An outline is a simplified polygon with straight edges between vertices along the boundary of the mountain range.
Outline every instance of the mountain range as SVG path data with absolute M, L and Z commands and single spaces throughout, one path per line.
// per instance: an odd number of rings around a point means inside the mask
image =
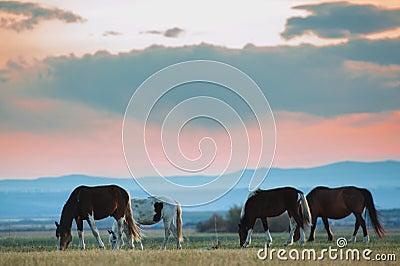
M 265 189 L 284 186 L 290 186 L 295 187 L 307 194 L 313 187 L 321 185 L 331 187 L 335 187 L 351 185 L 367 188 L 372 192 L 377 209 L 392 209 L 400 207 L 400 161 L 384 161 L 382 162 L 342 162 L 311 168 L 295 168 L 289 169 L 271 168 L 260 188 Z M 32 180 L 18 180 L 14 179 L 0 180 L 0 218 L 33 217 L 56 217 L 60 214 L 62 207 L 73 189 L 82 184 L 88 185 L 115 184 L 122 186 L 130 192 L 131 196 L 140 198 L 149 196 L 137 185 L 133 178 L 114 178 L 79 175 L 69 175 L 58 177 L 45 177 Z M 236 186 L 221 198 L 210 203 L 195 207 L 185 207 L 183 211 L 220 211 L 227 210 L 236 205 L 242 205 L 248 196 L 248 185 L 254 169 L 246 169 Z M 169 176 L 169 180 L 179 184 L 192 186 L 207 183 L 218 177 L 215 176 Z M 155 177 L 141 177 L 147 178 L 149 182 L 158 182 Z

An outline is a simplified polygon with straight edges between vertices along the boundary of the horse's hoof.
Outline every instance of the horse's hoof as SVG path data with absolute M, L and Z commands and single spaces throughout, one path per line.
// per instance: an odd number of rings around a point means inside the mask
M 284 247 L 285 245 L 285 247 L 293 245 L 293 242 L 286 242 L 288 243 L 285 243 Z
M 348 243 L 356 243 L 356 239 L 353 235 L 348 241 Z

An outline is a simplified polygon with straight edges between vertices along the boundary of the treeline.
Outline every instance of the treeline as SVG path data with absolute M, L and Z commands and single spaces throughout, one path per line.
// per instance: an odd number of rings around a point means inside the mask
M 196 228 L 198 232 L 215 232 L 216 229 L 219 232 L 238 232 L 238 225 L 240 217 L 241 207 L 235 205 L 235 206 L 229 209 L 225 217 L 217 214 L 213 214 L 209 219 L 201 221 L 197 224 Z M 277 217 L 272 217 L 268 219 L 269 228 L 271 232 L 284 232 L 289 230 L 289 221 L 288 217 L 286 213 L 285 213 Z M 258 219 L 255 225 L 254 230 L 256 232 L 264 232 L 261 221 Z

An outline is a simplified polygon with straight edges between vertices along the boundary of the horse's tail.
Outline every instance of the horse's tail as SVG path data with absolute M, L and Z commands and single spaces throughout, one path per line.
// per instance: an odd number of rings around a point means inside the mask
M 178 238 L 180 242 L 183 242 L 182 223 L 182 209 L 179 203 L 177 203 L 176 214 L 176 223 Z
M 381 238 L 385 235 L 385 230 L 381 224 L 380 223 L 378 217 L 378 213 L 376 209 L 373 201 L 372 194 L 366 189 L 360 189 L 364 197 L 366 207 L 375 232 L 378 237 Z
M 132 237 L 138 242 L 141 241 L 141 237 L 140 232 L 133 217 L 130 197 L 128 200 L 128 204 L 125 216 L 125 221 L 127 225 L 129 234 Z
M 303 223 L 303 225 L 309 226 L 312 225 L 312 219 L 311 214 L 307 200 L 303 193 L 304 192 L 298 191 L 298 195 L 300 196 L 300 202 L 301 210 L 300 212 L 302 217 Z

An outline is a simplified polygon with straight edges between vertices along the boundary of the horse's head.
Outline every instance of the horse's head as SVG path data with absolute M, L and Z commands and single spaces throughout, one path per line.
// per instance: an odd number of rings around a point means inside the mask
M 107 230 L 110 235 L 109 237 L 109 241 L 111 248 L 112 249 L 116 249 L 117 247 L 117 237 L 116 233 L 112 230 Z
M 71 229 L 69 229 L 61 225 L 57 222 L 55 222 L 56 228 L 56 236 L 58 240 L 58 242 L 57 246 L 58 250 L 63 250 L 67 249 L 68 246 L 72 240 Z
M 239 235 L 240 245 L 242 247 L 246 240 L 248 231 L 249 230 L 249 226 L 241 220 L 239 224 L 238 225 L 238 231 Z

